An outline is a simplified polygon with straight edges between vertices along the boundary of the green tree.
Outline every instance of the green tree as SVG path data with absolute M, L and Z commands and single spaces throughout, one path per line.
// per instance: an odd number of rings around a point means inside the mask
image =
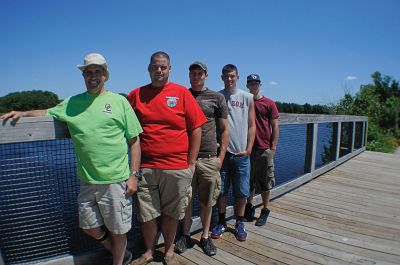
M 359 115 L 368 116 L 369 120 L 368 131 L 368 143 L 367 147 L 369 150 L 390 152 L 395 148 L 400 138 L 399 120 L 400 108 L 400 96 L 399 83 L 388 76 L 382 76 L 380 72 L 375 72 L 371 75 L 373 84 L 361 85 L 360 90 L 355 96 L 346 93 L 342 99 L 335 106 L 337 114 Z
M 36 90 L 29 91 L 17 92 L 11 93 L 3 97 L 0 97 L 0 113 L 4 113 L 13 110 L 17 110 L 21 111 L 37 109 L 46 109 L 54 106 L 58 104 L 60 100 L 57 95 L 52 92 L 46 91 Z

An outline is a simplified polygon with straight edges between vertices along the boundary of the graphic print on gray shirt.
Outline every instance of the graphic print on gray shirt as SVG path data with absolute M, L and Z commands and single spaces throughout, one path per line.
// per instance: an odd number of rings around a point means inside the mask
M 248 120 L 249 106 L 253 99 L 253 95 L 238 88 L 234 94 L 232 94 L 224 90 L 219 91 L 224 95 L 226 100 L 228 109 L 229 138 L 229 142 L 228 146 L 227 151 L 231 153 L 238 153 L 246 150 L 247 145 L 248 127 Z

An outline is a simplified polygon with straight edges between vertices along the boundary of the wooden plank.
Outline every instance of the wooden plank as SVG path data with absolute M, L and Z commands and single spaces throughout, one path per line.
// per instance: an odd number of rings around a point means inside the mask
M 68 131 L 66 125 L 63 123 L 55 121 L 52 117 L 46 117 L 29 117 L 21 118 L 15 126 L 11 126 L 9 122 L 4 123 L 0 128 L 0 143 L 10 143 L 31 141 L 44 140 L 60 139 L 69 137 Z M 367 117 L 359 116 L 333 115 L 296 114 L 289 114 L 281 113 L 279 119 L 281 125 L 288 124 L 326 123 L 342 121 L 343 122 L 360 121 L 367 121 Z
M 299 190 L 298 195 L 311 196 L 319 196 L 324 198 L 328 198 L 337 200 L 338 199 L 351 203 L 367 203 L 379 207 L 388 207 L 393 208 L 393 204 L 400 204 L 400 198 L 393 196 L 390 197 L 386 195 L 379 196 L 378 194 L 370 194 L 366 193 L 356 194 L 360 196 L 355 196 L 354 189 L 349 188 L 345 190 L 342 186 L 336 185 L 337 186 L 329 185 L 313 184 Z
M 283 240 L 281 235 L 276 234 L 272 237 L 266 236 L 266 233 L 262 233 L 263 228 L 260 228 L 253 225 L 246 225 L 247 229 L 248 237 L 247 241 L 250 240 L 254 240 L 260 246 L 266 247 L 267 249 L 278 250 L 285 253 L 284 255 L 292 255 L 297 257 L 297 259 L 306 260 L 310 263 L 311 262 L 319 264 L 348 264 L 338 259 L 334 258 L 312 251 L 310 251 L 307 247 L 294 244 L 288 244 Z M 233 222 L 230 222 L 233 228 Z
M 319 242 L 318 243 L 307 240 L 303 237 L 302 239 L 295 237 L 289 236 L 284 233 L 279 232 L 271 230 L 266 227 L 257 227 L 253 225 L 248 226 L 247 230 L 262 236 L 266 237 L 266 240 L 271 241 L 276 240 L 285 244 L 291 247 L 299 248 L 312 253 L 313 257 L 323 257 L 319 260 L 313 260 L 319 262 L 323 264 L 349 264 L 347 263 L 356 264 L 364 264 L 366 263 L 375 264 L 376 260 L 369 258 L 365 256 L 361 256 L 348 251 L 349 250 L 340 250 L 325 246 Z M 381 262 L 381 264 L 390 264 L 385 262 Z M 304 254 L 304 250 L 302 254 Z
M 281 212 L 289 212 L 294 215 L 302 217 L 307 215 L 307 218 L 315 218 L 317 222 L 329 226 L 335 227 L 339 227 L 343 229 L 363 234 L 385 239 L 394 240 L 400 240 L 400 231 L 392 228 L 388 228 L 380 225 L 372 224 L 366 222 L 355 220 L 357 218 L 351 218 L 351 215 L 346 218 L 334 216 L 333 214 L 326 214 L 326 212 L 320 211 L 311 210 L 298 207 L 298 205 L 277 204 L 273 207 Z
M 295 199 L 307 201 L 309 200 L 313 202 L 318 202 L 328 206 L 349 210 L 351 211 L 360 212 L 373 215 L 396 219 L 398 218 L 398 216 L 387 210 L 383 210 L 382 208 L 376 208 L 372 209 L 367 207 L 361 207 L 357 204 L 353 203 L 348 203 L 341 201 L 333 201 L 329 199 L 325 200 L 323 198 L 316 196 L 300 196 L 297 194 L 290 194 L 289 197 Z
M 280 208 L 271 207 L 272 214 L 276 218 L 297 224 L 307 227 L 316 229 L 340 236 L 346 241 L 350 239 L 355 239 L 359 241 L 362 246 L 371 248 L 380 251 L 391 254 L 398 254 L 398 249 L 400 249 L 400 242 L 381 238 L 373 237 L 375 236 L 361 234 L 351 230 L 352 229 L 344 229 L 339 224 L 335 224 L 323 221 L 316 218 L 312 218 L 305 215 L 293 213 L 279 209 Z
M 19 122 L 14 126 L 13 126 L 8 122 L 0 126 L 0 144 L 8 143 L 25 142 L 31 141 L 46 140 L 61 139 L 69 137 L 67 126 L 63 123 L 55 120 L 51 117 L 34 117 L 30 118 L 21 118 Z
M 255 264 L 251 262 L 250 262 L 244 258 L 241 258 L 242 255 L 238 256 L 235 256 L 239 253 L 230 253 L 221 248 L 217 248 L 217 255 L 213 256 L 213 258 L 225 264 Z M 199 233 L 192 236 L 197 242 L 196 243 L 198 245 L 201 237 L 201 234 Z M 279 262 L 275 260 L 270 259 L 272 265 L 273 264 L 278 264 Z M 201 249 L 199 248 L 203 255 L 205 255 Z M 262 261 L 264 258 L 263 256 Z
M 222 238 L 214 241 L 217 247 L 220 248 L 220 242 L 224 241 L 228 241 L 235 245 L 240 246 L 240 250 L 238 250 L 237 254 L 241 253 L 242 249 L 246 249 L 254 252 L 263 256 L 263 260 L 267 260 L 267 257 L 289 264 L 318 264 L 310 260 L 304 259 L 290 253 L 288 253 L 279 249 L 266 246 L 263 244 L 265 240 L 258 240 L 253 237 L 248 237 L 247 241 L 241 242 L 237 241 L 231 232 L 225 232 Z M 263 264 L 262 262 L 258 262 L 255 264 Z
M 361 211 L 356 211 L 340 208 L 342 207 L 334 207 L 325 205 L 324 203 L 318 200 L 313 201 L 301 198 L 302 199 L 295 199 L 287 197 L 282 200 L 280 200 L 280 204 L 285 203 L 298 205 L 298 207 L 302 207 L 313 208 L 317 210 L 324 210 L 329 211 L 337 216 L 347 215 L 355 217 L 365 221 L 378 224 L 379 222 L 385 226 L 390 227 L 396 229 L 400 229 L 400 222 L 393 218 L 387 218 L 371 214 L 365 213 Z
M 300 239 L 305 240 L 311 243 L 322 245 L 334 249 L 349 252 L 359 256 L 366 257 L 365 261 L 366 260 L 376 261 L 370 264 L 381 264 L 381 262 L 393 263 L 395 264 L 400 263 L 400 255 L 393 255 L 373 250 L 344 243 L 340 238 L 333 238 L 331 234 L 318 230 L 310 229 L 312 228 L 304 229 L 299 225 L 273 218 L 270 218 L 266 226 L 265 225 L 266 229 L 280 233 L 291 237 Z

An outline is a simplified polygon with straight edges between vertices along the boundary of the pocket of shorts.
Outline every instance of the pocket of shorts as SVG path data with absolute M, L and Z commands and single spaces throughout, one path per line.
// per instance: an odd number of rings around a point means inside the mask
M 121 209 L 122 221 L 123 223 L 130 222 L 131 222 L 132 218 L 132 199 L 130 198 L 128 199 L 122 199 L 121 202 Z

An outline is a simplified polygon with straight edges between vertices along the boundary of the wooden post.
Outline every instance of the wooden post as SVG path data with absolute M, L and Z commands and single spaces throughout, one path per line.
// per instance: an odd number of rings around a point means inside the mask
M 351 154 L 354 150 L 355 138 L 355 134 L 356 122 L 354 121 L 350 124 L 352 124 L 352 128 L 351 141 L 351 147 L 350 152 Z
M 314 123 L 313 126 L 313 133 L 312 148 L 311 163 L 310 172 L 314 172 L 315 170 L 316 154 L 317 150 L 318 136 L 318 123 Z
M 335 161 L 337 161 L 338 160 L 340 155 L 341 139 L 341 126 L 343 124 L 339 121 L 338 123 L 337 121 L 337 137 L 336 150 L 336 154 Z

